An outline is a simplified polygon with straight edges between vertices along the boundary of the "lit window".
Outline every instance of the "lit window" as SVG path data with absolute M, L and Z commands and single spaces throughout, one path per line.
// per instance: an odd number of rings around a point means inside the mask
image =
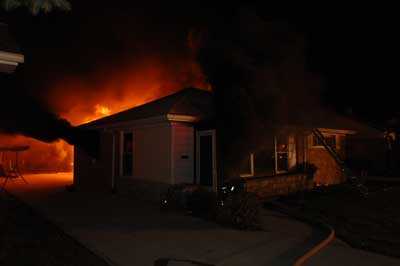
M 275 138 L 276 156 L 275 154 L 276 162 L 276 172 L 278 173 L 287 172 L 289 169 L 289 165 L 288 160 L 289 156 L 288 141 L 288 137 L 285 135 L 280 135 Z
M 295 136 L 291 134 L 287 135 L 283 134 L 284 135 L 279 135 L 275 137 L 275 169 L 276 173 L 285 173 L 291 170 L 296 168 L 297 163 L 296 158 L 296 143 Z
M 324 135 L 325 141 L 331 148 L 336 149 L 337 147 L 336 139 L 336 135 Z M 324 146 L 321 140 L 314 135 L 313 138 L 313 147 L 322 147 Z

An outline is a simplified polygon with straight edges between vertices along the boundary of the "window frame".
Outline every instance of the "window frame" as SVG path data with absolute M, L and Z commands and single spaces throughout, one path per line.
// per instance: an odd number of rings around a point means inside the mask
M 133 177 L 134 175 L 134 167 L 133 163 L 134 159 L 134 131 L 132 130 L 123 130 L 125 131 L 120 131 L 120 153 L 119 172 L 121 177 Z M 132 166 L 131 175 L 125 175 L 124 168 L 124 164 L 125 146 L 125 134 L 131 134 L 132 136 L 132 145 L 131 149 L 132 149 L 131 153 L 132 159 L 131 164 Z
M 338 150 L 339 148 L 338 142 L 340 141 L 340 134 L 334 133 L 323 133 L 321 134 L 325 137 L 324 138 L 330 137 L 334 137 L 335 139 L 335 146 L 331 148 L 334 148 L 334 150 Z M 311 137 L 311 143 L 310 148 L 317 148 L 321 149 L 321 148 L 325 149 L 326 148 L 322 145 L 317 145 L 315 144 L 316 136 L 312 134 Z
M 289 170 L 278 170 L 278 154 L 282 153 L 283 154 L 287 154 L 287 160 L 289 160 L 289 145 L 289 135 L 285 136 L 285 139 L 287 139 L 287 151 L 282 152 L 278 152 L 277 144 L 278 145 L 277 137 L 275 134 L 274 139 L 274 149 L 275 167 L 275 173 L 277 174 L 281 174 L 289 172 Z M 289 169 L 289 162 L 287 161 L 288 166 L 287 166 Z
M 250 156 L 249 161 L 249 163 L 250 173 L 243 173 L 239 175 L 240 177 L 245 178 L 250 177 L 254 177 L 254 153 L 250 153 L 249 156 Z

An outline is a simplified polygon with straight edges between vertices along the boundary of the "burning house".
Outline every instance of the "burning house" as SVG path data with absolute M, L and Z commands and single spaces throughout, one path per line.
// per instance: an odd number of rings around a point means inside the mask
M 285 194 L 291 191 L 309 188 L 315 185 L 328 185 L 344 182 L 346 178 L 340 166 L 331 153 L 332 151 L 344 161 L 347 151 L 346 144 L 348 137 L 357 135 L 375 137 L 381 133 L 363 124 L 328 111 L 321 112 L 317 115 L 309 114 L 313 119 L 273 125 L 273 135 L 268 134 L 270 139 L 259 139 L 260 147 L 246 154 L 241 154 L 238 176 L 219 176 L 217 168 L 219 167 L 217 143 L 222 140 L 217 138 L 213 92 L 189 88 L 149 103 L 84 124 L 80 128 L 98 131 L 100 135 L 99 155 L 97 158 L 90 156 L 79 146 L 75 146 L 74 183 L 80 189 L 124 190 L 129 189 L 155 199 L 169 185 L 183 183 L 198 184 L 215 190 L 227 179 L 236 177 L 245 180 L 248 189 L 257 192 L 261 196 Z M 316 172 L 311 176 L 306 173 L 305 167 L 311 165 L 315 167 Z M 326 149 L 329 144 L 330 150 Z
M 107 39 L 116 49 L 118 68 L 110 68 L 108 64 L 93 66 L 93 70 L 81 70 L 74 60 L 61 68 L 65 73 L 47 89 L 42 89 L 41 100 L 47 103 L 46 108 L 26 108 L 36 119 L 25 119 L 23 112 L 19 118 L 23 123 L 15 124 L 16 119 L 9 119 L 6 130 L 50 142 L 62 139 L 75 145 L 73 164 L 71 157 L 72 150 L 66 142 L 52 145 L 54 152 L 41 159 L 67 170 L 74 164 L 74 183 L 77 187 L 110 189 L 137 188 L 141 191 L 152 190 L 158 192 L 168 185 L 185 182 L 200 184 L 216 189 L 228 178 L 241 178 L 257 187 L 272 187 L 281 193 L 291 187 L 343 183 L 342 161 L 348 157 L 347 140 L 369 131 L 374 137 L 381 134 L 368 127 L 321 108 L 320 98 L 321 88 L 318 77 L 306 67 L 307 44 L 301 31 L 290 27 L 287 23 L 275 22 L 244 8 L 221 16 L 216 13 L 214 18 L 204 22 L 203 31 L 191 29 L 178 37 L 169 33 L 156 40 L 143 36 L 142 44 L 138 46 L 139 37 L 129 37 L 131 30 L 124 29 L 119 25 L 130 25 L 124 18 L 106 33 L 110 35 L 116 31 L 127 38 Z M 78 128 L 99 132 L 98 154 L 84 149 L 85 141 L 75 139 L 73 125 L 86 123 Z M 205 87 L 213 87 L 213 92 L 191 89 L 177 90 L 188 86 Z M 303 173 L 310 164 L 317 169 L 312 179 Z M 96 26 L 92 28 L 100 29 L 97 37 L 101 44 L 107 27 Z M 171 48 L 158 39 L 180 43 Z M 131 23 L 140 27 L 137 31 L 146 33 L 152 30 L 141 28 L 143 23 Z M 99 54 L 92 53 L 90 59 L 106 55 L 101 49 Z M 84 36 L 67 35 L 69 39 L 80 39 Z M 47 65 L 53 68 L 56 64 L 50 60 Z M 170 96 L 147 102 L 173 92 Z M 150 43 L 157 45 L 148 49 Z M 131 106 L 138 106 L 127 110 Z

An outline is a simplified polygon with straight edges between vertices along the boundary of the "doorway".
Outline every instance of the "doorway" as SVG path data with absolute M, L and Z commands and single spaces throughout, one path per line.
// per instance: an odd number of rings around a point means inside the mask
M 133 174 L 133 133 L 131 132 L 124 132 L 122 142 L 123 140 L 122 151 L 122 175 L 125 176 L 132 176 Z
M 216 149 L 215 130 L 205 130 L 201 131 L 197 131 L 196 142 L 196 175 L 198 184 L 216 189 L 217 184 L 216 179 Z

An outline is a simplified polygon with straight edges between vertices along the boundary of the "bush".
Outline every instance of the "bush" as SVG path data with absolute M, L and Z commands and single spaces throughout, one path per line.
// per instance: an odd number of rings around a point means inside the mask
M 161 199 L 160 206 L 162 210 L 171 210 L 171 209 L 175 210 L 179 210 L 188 209 L 188 198 L 191 193 L 196 190 L 199 189 L 199 186 L 191 184 L 187 184 L 181 183 L 183 184 L 178 184 L 170 186 L 166 192 L 167 193 L 165 193 L 161 195 Z
M 197 185 L 183 184 L 171 186 L 163 196 L 161 202 L 161 209 L 167 209 L 184 210 L 195 216 L 207 219 L 214 220 L 220 224 L 244 230 L 249 229 L 255 230 L 260 228 L 261 220 L 260 212 L 262 205 L 254 193 L 239 191 L 235 193 L 231 193 L 226 196 L 217 198 L 216 194 L 208 189 Z
M 209 219 L 214 219 L 215 217 L 217 202 L 217 198 L 215 193 L 204 188 L 200 187 L 198 189 L 194 190 L 191 194 L 187 195 L 187 205 L 188 209 L 193 215 L 198 216 Z
M 318 169 L 315 165 L 311 163 L 306 162 L 304 163 L 298 164 L 298 171 L 305 173 L 309 179 L 311 179 L 313 178 L 315 173 Z
M 251 229 L 253 230 L 260 229 L 261 223 L 261 216 L 260 212 L 262 207 L 260 202 L 254 193 L 244 192 L 240 192 L 229 195 L 218 207 L 216 214 L 216 221 L 221 224 L 235 227 L 236 228 L 244 230 L 245 229 Z

